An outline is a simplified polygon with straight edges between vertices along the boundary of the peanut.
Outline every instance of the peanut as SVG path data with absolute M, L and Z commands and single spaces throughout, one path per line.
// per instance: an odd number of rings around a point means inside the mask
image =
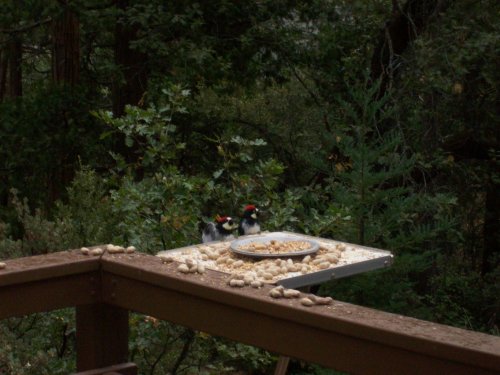
M 310 299 L 306 297 L 305 297 L 301 299 L 300 302 L 303 306 L 305 306 L 309 307 L 314 305 L 314 302 Z
M 137 249 L 133 246 L 129 246 L 125 249 L 125 253 L 134 253 L 136 250 Z
M 245 284 L 244 280 L 232 279 L 229 281 L 229 285 L 232 287 L 243 287 Z
M 189 269 L 188 265 L 183 263 L 178 266 L 178 271 L 180 271 L 182 273 L 189 273 L 190 269 Z
M 317 266 L 321 269 L 326 269 L 330 267 L 330 263 L 326 261 L 325 261 L 321 263 Z
M 283 292 L 283 296 L 286 298 L 296 298 L 300 297 L 300 291 L 293 289 L 285 289 Z
M 257 280 L 253 280 L 250 284 L 252 288 L 258 288 L 262 287 L 263 283 L 261 281 Z
M 239 260 L 235 261 L 232 265 L 232 266 L 238 268 L 236 267 L 240 267 L 244 264 L 243 260 Z
M 205 273 L 206 269 L 205 270 L 205 265 L 203 263 L 199 262 L 197 266 L 197 272 L 201 274 Z
M 98 256 L 103 254 L 104 253 L 103 249 L 102 249 L 98 247 L 96 248 L 95 248 L 91 250 L 90 249 L 90 254 L 93 256 Z
M 324 297 L 314 296 L 313 300 L 316 305 L 330 305 L 333 301 L 334 300 L 330 297 Z
M 270 290 L 269 294 L 272 298 L 276 298 L 277 299 L 282 297 L 283 296 L 282 291 L 278 290 L 275 288 Z

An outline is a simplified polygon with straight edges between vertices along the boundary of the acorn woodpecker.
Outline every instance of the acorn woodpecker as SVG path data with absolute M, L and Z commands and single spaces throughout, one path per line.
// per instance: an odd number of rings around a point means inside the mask
M 202 233 L 202 241 L 203 243 L 215 241 L 221 241 L 234 239 L 234 236 L 232 235 L 232 231 L 237 228 L 237 224 L 233 220 L 231 217 L 225 216 L 216 216 L 215 222 L 211 222 L 207 224 Z
M 258 220 L 258 214 L 259 210 L 253 205 L 247 205 L 244 210 L 243 217 L 239 224 L 238 229 L 239 235 L 244 235 L 255 234 L 260 233 L 260 226 Z

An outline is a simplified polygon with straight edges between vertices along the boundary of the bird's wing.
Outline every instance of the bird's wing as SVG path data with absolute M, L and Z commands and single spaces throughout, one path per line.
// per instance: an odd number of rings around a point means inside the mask
M 238 227 L 238 231 L 239 235 L 244 235 L 245 233 L 243 226 L 243 223 L 244 219 L 240 220 Z
M 202 233 L 202 242 L 206 242 L 215 241 L 217 236 L 216 227 L 214 223 L 208 223 L 205 227 Z

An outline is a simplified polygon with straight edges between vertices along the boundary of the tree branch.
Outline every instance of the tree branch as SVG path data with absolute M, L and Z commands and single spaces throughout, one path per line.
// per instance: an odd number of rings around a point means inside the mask
M 52 18 L 48 16 L 48 18 L 38 21 L 29 25 L 27 25 L 21 26 L 17 28 L 5 29 L 0 29 L 0 33 L 13 34 L 20 33 L 31 30 L 32 29 L 48 23 L 52 22 Z
M 189 329 L 186 329 L 186 340 L 184 343 L 182 350 L 173 367 L 172 371 L 172 375 L 176 375 L 179 368 L 183 361 L 187 356 L 192 343 L 193 343 L 195 336 L 195 332 Z

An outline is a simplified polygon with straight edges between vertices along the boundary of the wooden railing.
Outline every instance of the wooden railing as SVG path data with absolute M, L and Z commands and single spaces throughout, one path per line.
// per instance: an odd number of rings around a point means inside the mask
M 182 274 L 176 271 L 176 264 L 163 264 L 159 258 L 142 254 L 105 255 L 96 257 L 86 256 L 75 250 L 5 261 L 8 267 L 0 271 L 0 319 L 68 307 L 76 307 L 77 347 L 77 370 L 86 374 L 118 373 L 130 375 L 137 372 L 135 365 L 128 363 L 128 311 L 135 311 L 209 333 L 259 347 L 286 356 L 316 363 L 345 372 L 364 374 L 500 374 L 500 337 L 460 329 L 336 301 L 330 306 L 304 307 L 296 300 L 276 300 L 269 297 L 269 288 L 232 288 L 227 285 L 225 274 L 209 270 L 204 274 Z

